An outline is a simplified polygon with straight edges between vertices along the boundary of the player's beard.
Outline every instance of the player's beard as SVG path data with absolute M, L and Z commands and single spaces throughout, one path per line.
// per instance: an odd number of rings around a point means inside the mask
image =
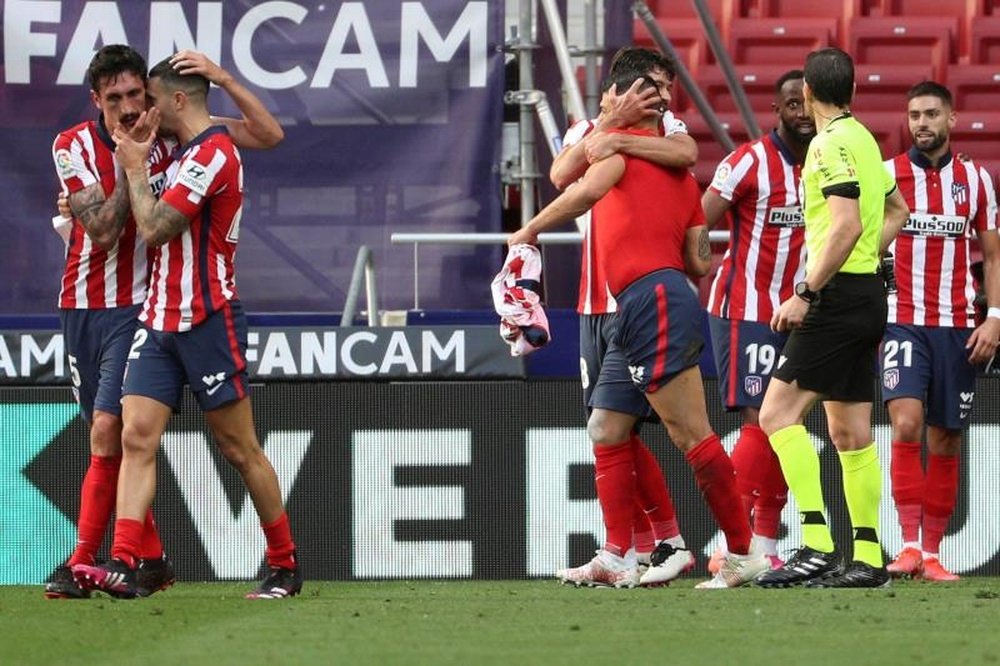
M 815 125 L 812 126 L 812 131 L 807 134 L 801 132 L 796 124 L 787 122 L 784 118 L 779 116 L 780 121 L 784 128 L 788 136 L 792 137 L 797 143 L 804 146 L 809 144 L 811 140 L 816 134 L 815 129 Z
M 944 132 L 933 133 L 933 138 L 924 138 L 918 139 L 915 135 L 911 133 L 912 144 L 920 151 L 926 153 L 934 152 L 942 146 L 947 140 L 947 136 Z

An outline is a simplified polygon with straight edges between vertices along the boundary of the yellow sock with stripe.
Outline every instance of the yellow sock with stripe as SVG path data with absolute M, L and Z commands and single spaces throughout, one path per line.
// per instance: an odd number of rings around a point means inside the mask
M 798 505 L 802 521 L 803 544 L 820 552 L 828 553 L 834 550 L 832 538 L 825 519 L 825 509 L 821 487 L 819 457 L 807 432 L 803 425 L 794 425 L 781 429 L 770 436 L 770 442 L 778 458 L 787 484 Z
M 883 567 L 883 554 L 878 539 L 878 520 L 882 478 L 876 447 L 873 443 L 863 449 L 839 452 L 839 456 L 842 468 L 844 492 L 851 520 L 854 536 L 854 560 L 864 562 L 874 567 Z

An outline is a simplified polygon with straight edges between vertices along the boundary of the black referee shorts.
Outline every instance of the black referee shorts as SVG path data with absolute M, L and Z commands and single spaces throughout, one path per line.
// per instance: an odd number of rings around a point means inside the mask
M 779 366 L 773 376 L 788 383 L 797 382 L 799 387 L 821 394 L 827 400 L 850 402 L 872 401 L 875 397 L 875 377 L 878 348 L 885 329 L 887 314 L 886 292 L 882 276 L 874 274 L 869 275 L 838 273 L 819 293 L 819 298 L 810 307 L 801 327 L 792 331 L 783 349 Z

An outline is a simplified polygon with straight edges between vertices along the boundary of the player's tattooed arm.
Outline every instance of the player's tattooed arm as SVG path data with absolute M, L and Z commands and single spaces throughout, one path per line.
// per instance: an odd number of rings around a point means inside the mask
M 685 238 L 684 251 L 684 261 L 686 271 L 693 276 L 702 277 L 711 270 L 711 250 L 707 225 L 698 225 L 687 230 Z
M 132 203 L 133 212 L 139 233 L 147 244 L 152 247 L 161 246 L 182 233 L 189 227 L 190 221 L 186 216 L 162 200 L 157 200 L 153 194 L 148 182 L 148 178 L 144 169 L 130 169 L 126 171 L 129 183 L 129 193 Z
M 97 182 L 69 196 L 69 204 L 74 217 L 78 219 L 93 242 L 105 250 L 112 248 L 118 239 L 130 212 L 128 186 L 125 179 L 119 178 L 110 197 L 106 198 L 101 185 Z

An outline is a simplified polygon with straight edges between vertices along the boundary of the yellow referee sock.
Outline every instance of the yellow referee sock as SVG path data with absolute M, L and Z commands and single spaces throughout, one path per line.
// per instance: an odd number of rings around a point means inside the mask
M 879 506 L 881 495 L 881 472 L 876 447 L 873 443 L 863 449 L 839 452 L 839 458 L 842 466 L 844 491 L 854 534 L 854 560 L 864 562 L 875 567 L 883 567 L 883 554 L 878 539 L 878 526 Z
M 806 430 L 803 425 L 794 425 L 781 429 L 769 437 L 771 444 L 778 457 L 786 482 L 798 505 L 802 522 L 803 544 L 820 552 L 828 553 L 834 550 L 833 542 L 825 517 L 825 509 L 821 487 L 819 457 Z

